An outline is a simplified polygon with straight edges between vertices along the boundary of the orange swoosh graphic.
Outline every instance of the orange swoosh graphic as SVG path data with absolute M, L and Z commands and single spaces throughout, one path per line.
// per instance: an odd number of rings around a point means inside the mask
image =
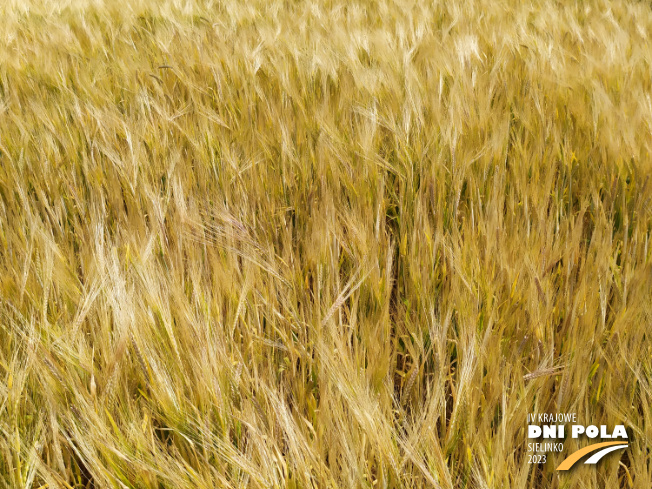
M 569 456 L 558 466 L 556 470 L 560 471 L 564 471 L 570 469 L 576 462 L 587 454 L 605 447 L 624 444 L 623 441 L 617 441 L 615 442 L 606 442 L 594 444 L 590 445 L 579 450 L 573 453 Z

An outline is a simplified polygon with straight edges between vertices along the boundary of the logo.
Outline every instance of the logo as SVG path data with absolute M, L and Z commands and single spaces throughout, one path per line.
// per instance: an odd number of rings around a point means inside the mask
M 552 441 L 533 441 L 528 443 L 529 463 L 546 463 L 547 453 L 552 452 L 560 453 L 564 451 L 564 443 L 566 432 L 566 426 L 571 423 L 570 432 L 572 439 L 594 439 L 599 436 L 601 440 L 610 439 L 615 441 L 606 441 L 590 444 L 570 454 L 557 466 L 556 470 L 561 471 L 569 470 L 582 459 L 590 455 L 583 463 L 591 465 L 597 464 L 605 455 L 628 447 L 628 436 L 624 425 L 617 425 L 610 431 L 606 425 L 597 426 L 577 424 L 577 413 L 534 413 L 528 415 L 528 440 L 535 440 L 540 439 Z
M 602 443 L 593 444 L 578 450 L 569 456 L 558 466 L 556 470 L 561 471 L 566 471 L 573 467 L 574 464 L 586 455 L 593 452 L 598 451 L 588 459 L 585 462 L 585 464 L 595 464 L 603 457 L 610 452 L 628 447 L 628 444 L 623 444 L 620 442 L 604 442 Z

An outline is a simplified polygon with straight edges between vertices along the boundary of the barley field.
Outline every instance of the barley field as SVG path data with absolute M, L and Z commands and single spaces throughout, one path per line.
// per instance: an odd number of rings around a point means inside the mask
M 652 10 L 648 1 L 387 0 L 160 0 L 7 0 L 0 5 L 0 488 L 77 488 L 646 488 L 652 487 L 652 158 Z M 566 438 L 564 453 L 548 453 L 547 463 L 528 463 L 528 413 L 575 413 L 582 425 L 625 425 L 629 446 L 596 464 L 555 471 L 564 457 L 592 440 Z

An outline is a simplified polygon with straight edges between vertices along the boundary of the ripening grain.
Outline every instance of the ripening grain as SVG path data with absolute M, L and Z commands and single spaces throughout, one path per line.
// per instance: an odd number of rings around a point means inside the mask
M 0 486 L 8 488 L 603 488 L 651 487 L 652 408 L 652 181 L 652 11 L 646 2 L 589 0 L 581 2 L 495 0 L 463 1 L 203 1 L 9 0 L 0 7 Z M 551 454 L 545 466 L 526 463 L 527 413 L 572 411 L 589 424 L 625 424 L 630 437 L 628 450 L 564 474 L 554 470 L 564 457 Z M 580 447 L 567 439 L 567 453 Z

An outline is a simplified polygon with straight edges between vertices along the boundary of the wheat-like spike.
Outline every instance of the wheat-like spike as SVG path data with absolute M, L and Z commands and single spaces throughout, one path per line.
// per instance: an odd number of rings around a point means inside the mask
M 407 383 L 405 387 L 404 393 L 404 397 L 407 398 L 411 393 L 418 375 L 419 370 L 420 368 L 418 363 L 415 363 Z
M 42 359 L 43 362 L 48 368 L 52 374 L 61 385 L 65 385 L 65 382 L 63 378 L 61 373 L 59 371 L 46 356 L 43 356 Z
M 151 387 L 150 382 L 150 378 L 148 369 L 143 356 L 132 333 L 130 331 L 130 340 L 135 353 L 137 359 L 142 371 L 145 378 L 145 381 L 148 387 Z

